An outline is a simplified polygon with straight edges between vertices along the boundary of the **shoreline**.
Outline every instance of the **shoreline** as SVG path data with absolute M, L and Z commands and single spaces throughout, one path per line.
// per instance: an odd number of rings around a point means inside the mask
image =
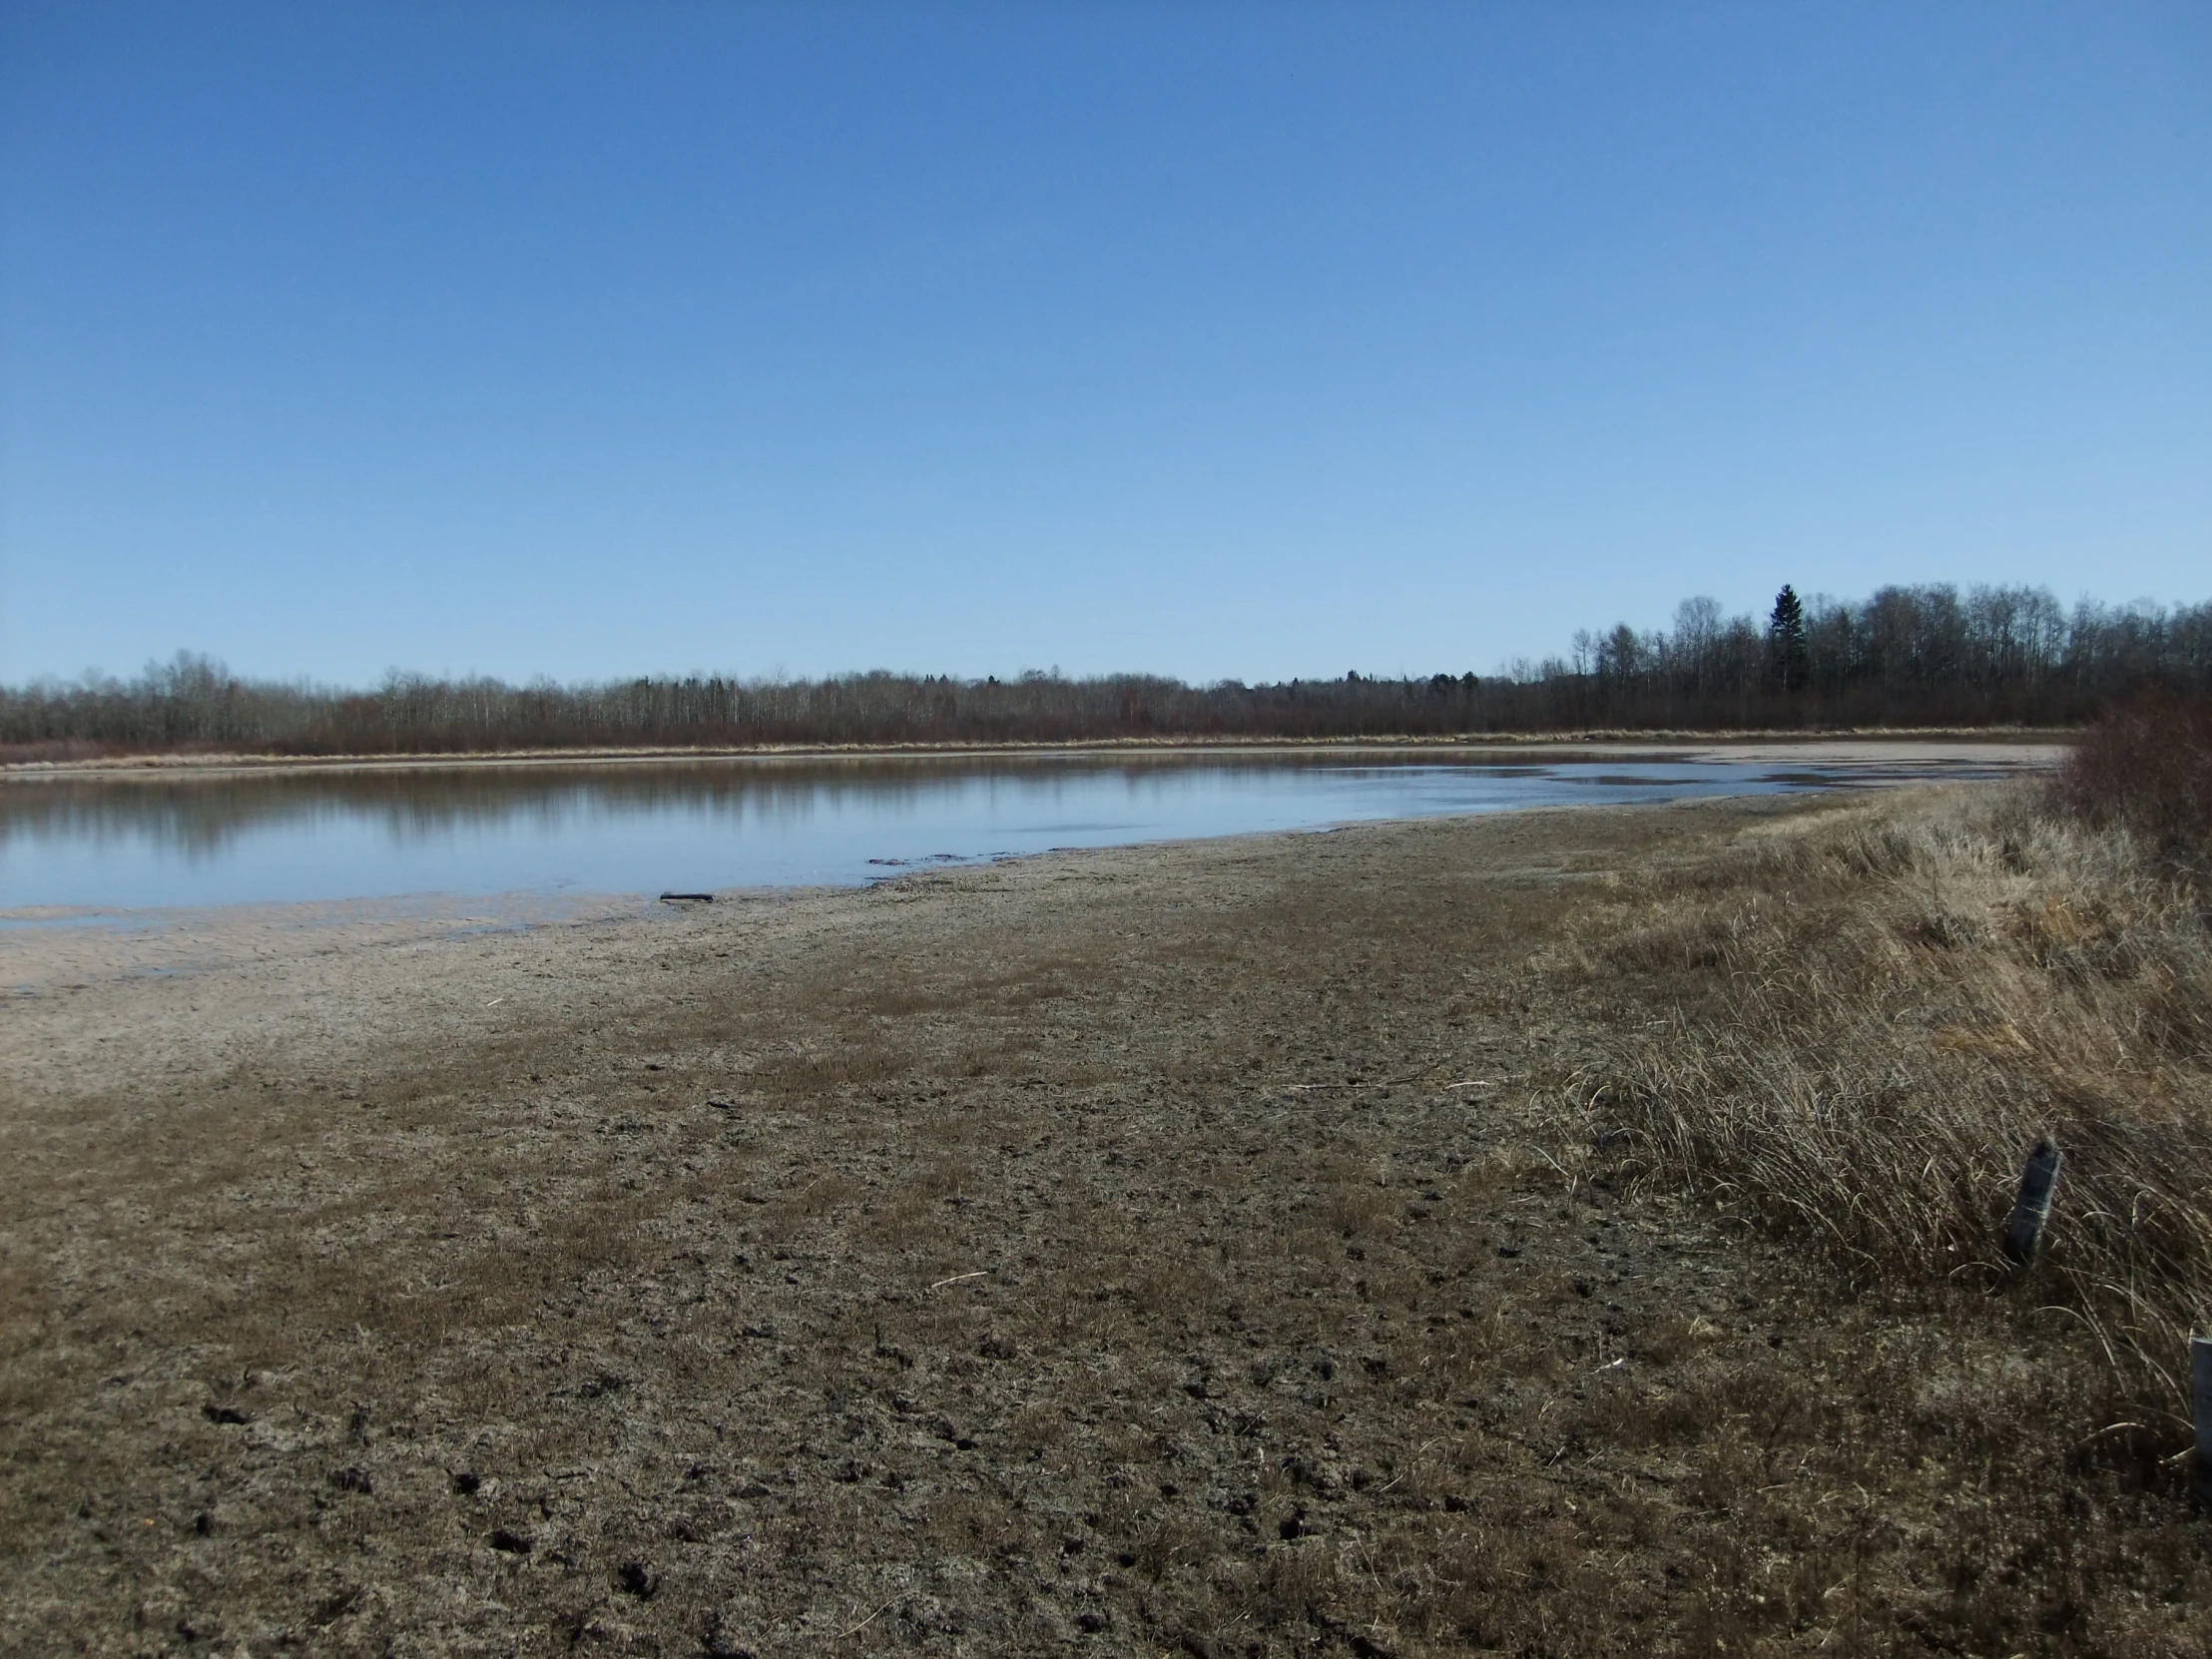
M 661 907 L 654 889 L 546 889 L 527 885 L 502 889 L 426 888 L 336 896 L 170 904 L 54 903 L 0 906 L 0 998 L 13 1002 L 137 975 L 166 975 L 343 947 L 348 936 L 417 943 L 481 932 L 517 933 L 569 921 L 656 913 Z M 2023 775 L 2055 763 L 2056 746 L 2013 743 L 1966 745 L 1901 739 L 1879 744 L 1844 739 L 1822 745 L 1750 743 L 1731 752 L 1578 750 L 1557 759 L 1563 764 L 1598 765 L 1634 760 L 1865 768 L 1863 777 L 1837 780 L 1840 790 L 1907 788 L 1943 781 L 1946 767 L 1990 768 Z M 1480 811 L 1134 840 L 1084 848 L 1092 852 L 1262 843 L 1274 835 L 1336 832 L 1352 826 L 1455 822 L 1539 814 L 1610 813 L 1617 805 L 1542 803 Z M 828 891 L 860 891 L 897 882 L 887 871 L 864 880 L 712 887 L 724 907 Z M 1074 848 L 976 855 L 942 867 L 949 869 L 1005 868 Z M 818 756 L 698 757 L 702 764 L 816 764 Z M 1820 798 L 1834 792 L 1815 788 L 1781 795 L 1713 796 L 1693 799 L 1746 801 Z M 565 763 L 572 767 L 662 766 L 668 759 L 624 757 Z M 175 770 L 153 769 L 111 777 L 124 784 L 179 781 Z M 263 776 L 261 772 L 206 768 L 188 774 L 194 783 Z M 1163 765 L 1223 757 L 1224 752 L 1151 751 Z M 1015 756 L 1026 762 L 1082 764 L 1084 751 Z M 317 767 L 302 770 L 315 777 L 384 769 Z M 112 778 L 78 773 L 65 780 L 106 785 Z M 974 756 L 886 756 L 913 763 Z M 1499 764 L 1551 758 L 1532 749 Z M 458 773 L 481 763 L 456 762 L 436 769 Z M 862 766 L 877 756 L 830 757 Z
M 581 768 L 670 763 L 912 760 L 1062 759 L 1255 755 L 1450 753 L 1468 757 L 1491 751 L 1520 760 L 1545 752 L 1585 760 L 1641 758 L 1744 758 L 1744 751 L 1833 752 L 1855 746 L 1873 751 L 1915 746 L 2005 747 L 2060 751 L 2076 736 L 2070 728 L 1883 728 L 1832 732 L 1747 731 L 1720 733 L 1602 730 L 1579 734 L 1492 734 L 1389 738 L 1121 738 L 1062 743 L 1035 742 L 853 745 L 669 746 L 460 752 L 448 754 L 305 756 L 229 753 L 149 753 L 80 760 L 0 762 L 0 783 L 65 779 L 252 776 L 281 773 L 516 768 Z
M 2004 1652 L 2043 1606 L 2006 1580 L 1976 1599 L 1993 1510 L 2006 1555 L 2080 1536 L 2084 1501 L 2105 1553 L 2055 1587 L 2148 1654 L 2185 1630 L 2137 1595 L 2132 1560 L 2192 1592 L 2212 1579 L 2184 1501 L 2149 1500 L 2117 1440 L 2062 1468 L 2044 1449 L 2112 1419 L 2092 1336 L 1985 1296 L 1839 1297 L 1832 1268 L 1606 1161 L 1564 1102 L 1591 1065 L 1622 1064 L 1660 1012 L 1577 964 L 1639 948 L 1695 995 L 1698 973 L 1635 941 L 1654 898 L 1725 896 L 1805 837 L 1923 810 L 1890 793 L 1752 797 L 1500 813 L 1095 849 L 502 932 L 347 931 L 190 971 L 123 976 L 7 1006 L 21 1063 L 0 1088 L 0 1567 L 15 1585 L 0 1646 L 139 1650 L 151 1629 L 229 1647 L 291 1631 L 319 1651 L 563 1651 L 585 1636 L 636 1651 L 800 1651 L 880 1611 L 902 1647 L 949 1632 L 974 1651 L 1192 1651 L 1243 1625 L 1269 1652 L 1312 1651 L 1346 1628 L 1406 1659 L 1462 1652 L 1475 1625 L 1516 1651 L 1671 1651 L 1728 1618 L 1730 1648 L 1754 1653 L 1864 1620 L 1879 1643 L 2006 1618 Z M 1839 1589 L 1872 1505 L 1897 1529 Z

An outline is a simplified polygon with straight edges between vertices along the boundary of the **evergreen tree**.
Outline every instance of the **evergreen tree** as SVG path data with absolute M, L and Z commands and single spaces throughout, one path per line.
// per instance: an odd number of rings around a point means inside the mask
M 1809 652 L 1803 605 L 1791 585 L 1785 584 L 1777 596 L 1768 624 L 1768 640 L 1773 674 L 1785 692 L 1802 688 L 1808 676 Z

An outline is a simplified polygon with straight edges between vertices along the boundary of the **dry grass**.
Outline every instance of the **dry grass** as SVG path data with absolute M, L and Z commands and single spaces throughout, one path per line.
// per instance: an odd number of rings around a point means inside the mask
M 1979 834 L 1972 807 L 1930 801 L 1883 829 L 1886 810 L 1770 801 L 1369 828 L 1339 834 L 1046 860 L 836 897 L 454 947 L 455 1012 L 437 1013 L 438 952 L 337 963 L 329 983 L 373 1009 L 396 977 L 434 982 L 390 1039 L 234 1041 L 250 974 L 139 983 L 13 1010 L 56 1043 L 79 1025 L 133 1037 L 17 1084 L 0 1104 L 0 1143 L 20 1178 L 0 1191 L 0 1651 L 145 1654 L 838 1654 L 1536 1655 L 2203 1652 L 2212 1547 L 2182 1501 L 2171 1425 L 2117 1413 L 2109 1367 L 2085 1326 L 1945 1279 L 1913 1296 L 1840 1296 L 1827 1263 L 1772 1246 L 1660 1182 L 1657 1142 L 1595 1153 L 1555 1138 L 1564 1078 L 1600 1116 L 1626 1113 L 1642 1018 L 1721 1016 L 1730 930 L 1663 925 L 1828 898 L 1844 918 L 1900 885 L 1809 851 L 1836 841 Z M 218 1026 L 207 1068 L 184 1065 L 178 1009 Z M 1609 1180 L 1613 1150 L 1636 1152 L 1643 1186 Z M 512 1024 L 471 1025 L 496 987 Z
M 2086 826 L 2020 788 L 1997 794 L 1933 793 L 1774 825 L 1714 862 L 1657 876 L 1579 919 L 1553 970 L 1606 1000 L 1615 1040 L 1563 1088 L 1604 1162 L 1738 1208 L 1773 1230 L 1818 1241 L 1861 1286 L 1896 1289 L 1945 1283 L 2061 1303 L 2089 1325 L 2142 1403 L 2173 1418 L 2185 1412 L 2186 1336 L 2212 1305 L 2212 941 L 2200 894 L 2124 828 Z M 1997 1243 L 2026 1152 L 2047 1134 L 2067 1157 L 2042 1260 L 2023 1276 L 2003 1259 Z

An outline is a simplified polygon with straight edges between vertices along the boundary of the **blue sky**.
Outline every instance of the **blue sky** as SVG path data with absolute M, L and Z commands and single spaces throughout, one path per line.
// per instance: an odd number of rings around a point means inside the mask
M 1617 620 L 1659 625 L 1688 593 L 1761 609 L 1778 585 L 1856 595 L 1888 581 L 2028 581 L 2069 598 L 2212 597 L 2212 8 L 2202 4 L 763 5 L 667 3 L 137 5 L 19 0 L 0 11 L 0 680 L 137 666 L 188 646 L 254 673 L 360 682 L 390 667 L 583 679 L 642 672 L 1152 670 L 1198 679 L 1488 669 Z

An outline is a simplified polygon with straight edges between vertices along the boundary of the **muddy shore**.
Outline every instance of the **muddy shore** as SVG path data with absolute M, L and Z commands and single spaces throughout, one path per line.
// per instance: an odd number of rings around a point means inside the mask
M 1545 1102 L 1600 1030 L 1543 964 L 1588 895 L 1838 806 L 1813 796 L 1540 812 L 1042 856 L 847 890 L 726 895 L 712 906 L 608 906 L 501 929 L 442 914 L 285 929 L 141 971 L 80 964 L 7 1002 L 0 1189 L 1 1645 L 33 1653 L 1332 1653 L 1793 1651 L 1866 1643 L 1977 1651 L 1997 1589 L 1949 1566 L 2013 1474 L 1966 1429 L 2011 1386 L 1934 1320 L 1849 1298 L 1770 1241 L 1680 1201 L 1566 1177 Z M 2127 1602 L 2186 1652 L 2189 1602 L 2164 1625 L 2154 1585 Z
M 1900 765 L 1954 763 L 1963 756 L 2004 755 L 2014 764 L 2049 765 L 2073 737 L 2070 732 L 2014 729 L 1878 730 L 1807 736 L 1796 732 L 1519 734 L 1387 739 L 1128 739 L 1081 743 L 781 745 L 734 749 L 662 748 L 466 752 L 450 754 L 295 756 L 191 751 L 0 763 L 0 781 L 195 776 L 302 771 L 439 770 L 493 768 L 593 768 L 663 762 L 772 763 L 910 759 L 924 761 L 1227 758 L 1241 755 L 1439 756 L 1476 763 L 1489 754 L 1510 765 L 1550 761 L 1716 760 L 1789 765 L 1880 761 Z

